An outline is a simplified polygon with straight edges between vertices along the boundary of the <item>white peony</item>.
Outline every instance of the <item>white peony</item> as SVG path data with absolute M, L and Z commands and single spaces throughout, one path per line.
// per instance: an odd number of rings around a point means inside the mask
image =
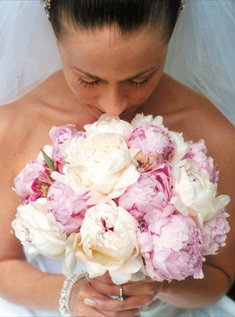
M 91 189 L 93 189 L 105 195 L 109 195 L 113 198 L 120 196 L 126 189 L 130 185 L 136 182 L 139 177 L 139 173 L 136 168 L 136 163 L 128 149 L 123 137 L 117 134 L 107 133 L 100 134 L 102 133 L 86 137 L 72 140 L 65 149 L 64 153 L 67 164 L 66 163 L 63 169 L 64 173 L 71 175 L 79 180 L 80 184 Z
M 63 256 L 65 252 L 66 248 L 66 234 L 63 233 L 62 229 L 59 225 L 55 220 L 52 214 L 47 212 L 46 198 L 40 198 L 35 202 L 31 202 L 26 205 L 20 205 L 17 209 L 17 213 L 16 217 L 12 223 L 12 226 L 15 232 L 16 236 L 21 242 L 22 244 L 26 246 L 29 253 L 40 253 L 46 256 L 53 258 Z
M 90 277 L 92 278 L 103 275 L 108 271 L 112 279 L 115 284 L 122 284 L 127 282 L 132 279 L 141 279 L 145 276 L 142 273 L 143 265 L 141 257 L 138 251 L 136 233 L 138 229 L 138 221 L 133 217 L 124 209 L 120 207 L 117 207 L 115 203 L 111 201 L 106 201 L 106 202 L 98 204 L 88 210 L 83 221 L 80 232 L 77 236 L 74 246 L 74 250 L 76 255 L 85 265 Z
M 183 134 L 181 133 L 176 132 L 172 131 L 169 131 L 169 134 L 173 141 L 174 145 L 173 158 L 172 156 L 171 162 L 172 164 L 176 164 L 181 161 L 187 152 L 188 152 L 189 148 L 188 144 L 184 141 Z
M 209 181 L 209 175 L 204 173 L 202 174 L 197 168 L 197 167 L 192 160 L 188 159 L 189 160 L 184 160 L 174 166 L 173 170 L 174 178 L 174 188 L 175 192 L 173 197 L 170 202 L 175 206 L 178 211 L 187 216 L 188 215 L 197 219 L 201 225 L 205 221 L 213 217 L 226 206 L 229 202 L 229 196 L 225 195 L 216 196 L 217 194 L 217 185 Z
M 136 128 L 141 125 L 146 124 L 150 125 L 151 124 L 157 126 L 158 126 L 165 129 L 165 128 L 163 124 L 163 118 L 162 116 L 158 116 L 154 117 L 152 115 L 148 115 L 146 116 L 143 114 L 136 114 L 136 115 L 131 122 L 132 127 L 135 128 Z
M 99 119 L 99 120 L 91 124 L 88 124 L 84 126 L 84 128 L 88 137 L 92 135 L 93 134 L 102 133 L 109 133 L 114 134 L 112 133 L 118 134 L 124 137 L 125 137 L 131 134 L 133 129 L 131 125 L 126 121 L 119 119 L 119 117 L 115 117 L 107 114 L 103 114 Z

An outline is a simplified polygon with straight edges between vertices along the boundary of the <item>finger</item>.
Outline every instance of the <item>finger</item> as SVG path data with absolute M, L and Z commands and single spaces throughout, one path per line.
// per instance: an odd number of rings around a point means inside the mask
M 95 302 L 90 299 L 90 296 L 95 296 L 98 298 L 99 296 L 101 300 L 105 301 L 106 297 L 100 294 L 95 290 L 93 288 L 90 284 L 89 282 L 86 282 L 80 289 L 78 293 L 78 298 L 73 315 L 75 316 L 84 317 L 106 317 L 106 314 L 97 310 L 95 306 Z
M 109 317 L 114 316 L 129 316 L 133 316 L 138 312 L 141 307 L 149 303 L 150 299 L 145 295 L 145 299 L 136 297 L 128 298 L 125 304 L 116 299 L 112 299 L 98 292 L 92 287 L 91 283 L 87 282 L 87 283 L 83 285 L 80 289 L 78 297 L 78 302 L 76 307 L 77 311 L 77 316 L 83 316 L 83 317 L 87 316 L 91 317 L 96 316 L 94 317 L 107 316 Z M 96 312 L 99 312 L 103 315 L 100 315 Z M 136 303 L 139 304 L 138 308 Z
M 147 296 L 135 296 L 127 297 L 124 301 L 120 301 L 117 299 L 106 298 L 105 300 L 100 298 L 90 297 L 90 299 L 95 308 L 100 311 L 113 311 L 118 312 L 127 310 L 140 309 L 144 306 L 151 304 L 154 297 L 150 296 L 145 295 Z
M 92 279 L 89 280 L 97 280 L 104 283 L 109 284 L 113 284 L 113 282 L 108 272 L 105 273 L 105 274 L 96 278 Z
M 105 314 L 105 316 L 112 317 L 117 317 L 115 316 L 122 317 L 138 317 L 136 316 L 140 315 L 140 311 L 136 309 L 134 310 L 128 310 L 122 311 L 117 313 L 116 311 L 102 311 L 103 314 Z
M 113 284 L 113 282 L 110 276 L 109 272 L 107 272 L 103 275 L 92 279 L 92 280 L 95 279 L 108 284 Z M 142 281 L 157 282 L 151 279 L 151 278 L 146 276 L 144 280 L 140 280 Z M 128 284 L 136 284 L 136 281 L 128 281 L 127 285 Z M 90 278 L 88 279 L 91 280 Z
M 131 296 L 150 295 L 156 295 L 160 286 L 160 283 L 157 283 L 142 281 L 139 282 L 123 284 L 122 287 L 124 296 Z M 98 279 L 91 279 L 90 282 L 94 289 L 95 289 L 100 293 L 107 295 L 114 296 L 119 296 L 120 294 L 120 287 L 119 285 L 111 284 L 106 284 L 102 282 Z
M 81 302 L 78 302 L 78 304 L 73 315 L 79 317 L 106 317 L 107 315 L 103 312 L 99 311 L 95 308 L 94 307 L 90 307 Z
M 102 281 L 99 279 L 91 279 L 90 282 L 93 288 L 98 292 L 105 295 L 112 296 L 119 296 L 120 294 L 120 288 L 119 286 L 112 283 L 111 284 L 107 284 Z
M 90 282 L 85 283 L 80 289 L 78 296 L 78 298 L 82 300 L 83 301 L 84 299 L 88 299 L 92 297 L 98 298 L 105 301 L 107 298 L 106 294 L 103 294 L 98 291 L 94 288 Z

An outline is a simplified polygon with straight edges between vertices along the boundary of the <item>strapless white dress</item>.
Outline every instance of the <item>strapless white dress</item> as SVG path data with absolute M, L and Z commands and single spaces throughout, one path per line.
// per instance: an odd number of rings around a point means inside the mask
M 201 309 L 183 309 L 177 308 L 157 300 L 149 307 L 149 309 L 141 312 L 141 317 L 209 317 L 235 317 L 235 302 L 228 297 L 224 296 L 215 304 L 209 307 Z M 41 317 L 51 317 L 60 316 L 60 312 L 46 311 L 40 311 L 28 309 L 21 306 L 16 305 L 0 297 L 0 316 L 3 317 L 13 316 L 16 317 L 36 316 Z M 42 271 L 50 273 L 59 274 L 61 273 L 62 261 L 59 259 L 49 259 L 43 256 L 40 255 L 36 256 L 27 256 L 29 262 L 36 267 Z M 75 271 L 85 270 L 84 266 L 79 262 L 78 263 Z

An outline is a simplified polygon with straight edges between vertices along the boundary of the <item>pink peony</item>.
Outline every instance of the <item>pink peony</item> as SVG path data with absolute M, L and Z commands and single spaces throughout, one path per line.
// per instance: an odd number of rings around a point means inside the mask
M 167 206 L 168 206 L 173 194 L 172 191 L 173 186 L 172 181 L 172 169 L 169 163 L 165 162 L 148 172 L 141 174 L 137 182 L 132 185 L 128 187 L 124 194 L 119 197 L 118 201 L 118 205 L 124 208 L 130 212 L 133 216 L 140 219 L 143 218 L 146 213 L 157 210 L 163 210 Z
M 162 128 L 151 124 L 144 124 L 139 126 L 138 126 L 126 140 L 129 147 L 135 149 L 139 149 L 140 151 L 136 158 L 140 162 L 142 166 L 147 163 L 158 163 L 169 159 L 173 153 L 174 149 L 173 142 L 168 132 Z M 143 156 L 147 154 L 147 157 Z
M 193 159 L 196 163 L 198 166 L 200 170 L 206 170 L 209 175 L 209 178 L 211 182 L 216 183 L 218 179 L 218 174 L 214 165 L 213 159 L 210 157 L 206 156 L 207 150 L 203 139 L 198 142 L 186 142 L 189 146 L 189 152 L 185 155 L 184 159 Z
M 202 232 L 203 243 L 204 243 L 203 255 L 207 255 L 216 254 L 216 253 L 220 246 L 225 246 L 226 234 L 229 232 L 230 228 L 228 223 L 226 219 L 229 215 L 225 212 L 223 211 L 219 213 L 214 217 L 205 222 L 204 221 Z
M 50 179 L 50 172 L 47 167 L 43 160 L 33 160 L 35 161 L 30 161 L 14 180 L 15 191 L 18 195 L 22 196 L 25 203 L 27 203 L 30 201 L 34 201 L 41 196 L 45 196 L 48 188 L 52 182 Z
M 64 229 L 66 233 L 78 232 L 83 220 L 83 219 L 88 207 L 86 202 L 90 199 L 90 195 L 89 191 L 81 187 L 81 193 L 77 193 L 67 184 L 62 183 L 58 181 L 55 181 L 49 190 L 47 200 L 48 207 L 48 211 L 53 213 L 54 216 L 57 221 L 64 226 Z
M 138 238 L 140 246 L 140 251 L 144 258 L 146 271 L 151 278 L 159 281 L 176 279 L 177 280 L 183 280 L 189 276 L 193 276 L 195 278 L 203 278 L 202 267 L 203 258 L 201 253 L 202 251 L 202 240 L 201 233 L 192 219 L 179 214 L 176 214 L 153 221 L 143 230 L 138 232 Z
M 72 139 L 78 136 L 79 136 L 79 134 L 75 126 L 75 125 L 70 124 L 59 127 L 54 127 L 50 130 L 49 135 L 53 142 L 53 148 L 52 146 L 53 152 L 52 157 L 55 161 L 60 162 L 63 160 L 63 156 L 62 152 L 65 145 L 69 144 Z

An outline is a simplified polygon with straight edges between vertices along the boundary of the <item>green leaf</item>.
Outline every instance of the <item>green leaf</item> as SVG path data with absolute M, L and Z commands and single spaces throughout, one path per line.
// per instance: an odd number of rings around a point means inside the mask
M 55 167 L 54 162 L 45 152 L 44 150 L 41 150 L 43 157 L 48 166 L 52 171 L 56 171 Z

